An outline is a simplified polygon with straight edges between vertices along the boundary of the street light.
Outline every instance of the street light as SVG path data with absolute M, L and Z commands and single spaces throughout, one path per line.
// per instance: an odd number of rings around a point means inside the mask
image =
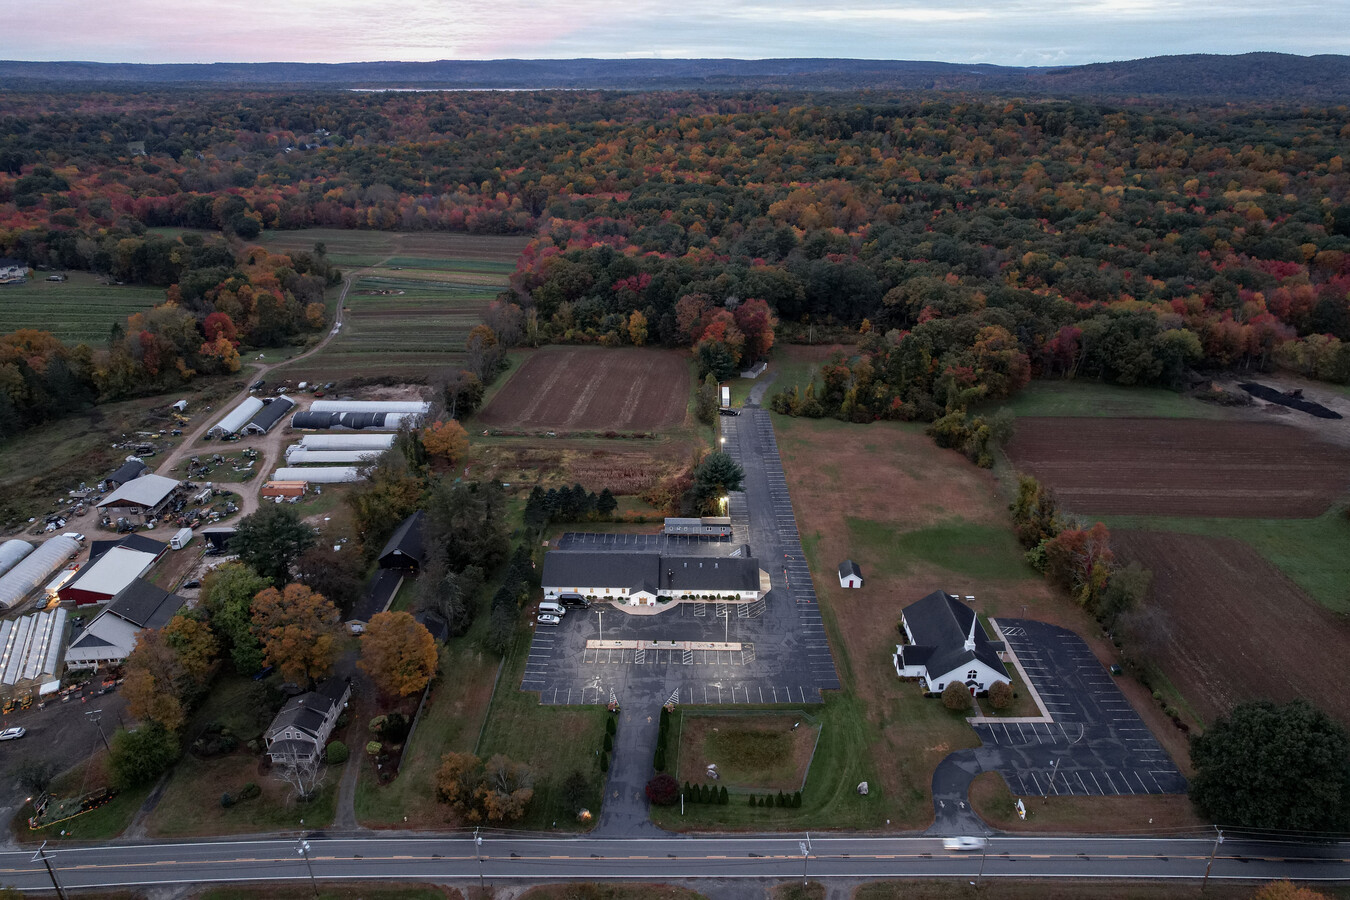
M 808 831 L 805 841 L 799 842 L 799 847 L 803 857 L 803 882 L 804 888 L 807 884 L 807 869 L 811 847 L 810 840 Z
M 729 643 L 729 609 L 725 609 L 718 613 L 718 617 L 724 618 L 725 627 L 724 630 L 724 643 Z
M 1202 881 L 1202 892 L 1206 889 L 1207 883 L 1218 847 L 1224 840 L 1221 829 L 1216 829 L 1217 833 L 1216 838 L 1211 850 L 1204 877 Z
M 476 826 L 474 834 L 475 852 L 480 875 L 480 894 L 485 894 L 483 866 L 483 862 L 481 852 L 481 847 L 483 840 L 479 834 L 479 830 Z
M 298 841 L 297 853 L 303 858 L 306 865 L 311 882 L 314 895 L 318 899 L 319 894 L 311 862 L 308 853 L 311 848 L 309 842 L 302 837 Z
M 107 751 L 111 754 L 111 750 L 106 737 L 101 727 L 101 709 L 87 710 L 85 714 L 88 720 L 97 727 L 100 736 Z
M 63 888 L 58 881 L 55 871 L 51 863 L 50 859 L 45 852 L 46 841 L 44 841 L 33 858 L 35 861 L 40 859 L 44 864 L 49 874 L 54 888 L 57 893 L 60 900 L 68 900 L 67 896 Z
M 599 623 L 599 641 L 603 643 L 603 610 L 597 610 L 597 614 Z

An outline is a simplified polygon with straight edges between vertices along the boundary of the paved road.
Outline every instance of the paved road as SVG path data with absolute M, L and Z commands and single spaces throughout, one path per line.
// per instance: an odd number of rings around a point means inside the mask
M 808 875 L 811 879 L 954 878 L 1065 878 L 1202 879 L 1212 850 L 1218 849 L 1210 877 L 1218 879 L 1350 880 L 1350 844 L 1308 845 L 1229 839 L 1219 846 L 1210 838 L 994 837 L 985 855 L 944 852 L 939 838 L 791 835 L 684 838 L 559 838 L 486 834 L 477 857 L 472 835 L 411 837 L 403 836 L 351 838 L 307 835 L 314 876 L 319 879 L 397 879 L 403 881 L 490 881 L 608 880 L 785 879 Z M 231 881 L 305 880 L 309 875 L 294 837 L 281 839 L 130 845 L 50 850 L 51 861 L 64 888 L 98 888 Z M 50 878 L 31 850 L 0 853 L 0 881 L 26 891 L 50 888 Z M 804 859 L 800 845 L 809 840 L 809 858 Z

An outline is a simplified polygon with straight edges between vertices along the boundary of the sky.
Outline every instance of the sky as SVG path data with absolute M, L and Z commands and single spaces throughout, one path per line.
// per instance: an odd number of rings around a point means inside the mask
M 1350 25 L 1335 12 L 1345 0 L 986 0 L 491 0 L 71 0 L 43 0 L 6 19 L 7 42 L 0 57 L 28 60 L 77 60 L 107 62 L 349 62 L 353 61 L 524 58 L 715 58 L 834 57 L 923 60 L 1014 65 L 1064 65 L 1183 53 L 1237 53 L 1262 50 L 1303 54 L 1350 53 Z

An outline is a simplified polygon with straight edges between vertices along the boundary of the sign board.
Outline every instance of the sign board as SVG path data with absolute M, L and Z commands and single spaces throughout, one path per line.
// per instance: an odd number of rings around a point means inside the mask
M 720 388 L 720 403 L 723 408 L 729 408 L 731 404 L 730 399 L 730 391 L 729 386 L 723 385 Z
M 1022 800 L 1019 798 L 1016 804 L 1016 810 L 1020 820 L 1025 820 L 1026 816 L 1026 809 Z

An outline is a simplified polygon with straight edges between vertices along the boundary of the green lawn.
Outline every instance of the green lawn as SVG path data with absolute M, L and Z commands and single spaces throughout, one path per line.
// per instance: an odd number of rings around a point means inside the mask
M 1006 403 L 990 407 L 1005 409 L 1017 417 L 1151 417 L 1221 419 L 1230 415 L 1226 409 L 1165 388 L 1117 386 L 1089 380 L 1038 380 L 1031 383 Z
M 1108 517 L 1103 520 L 1112 531 L 1133 529 L 1176 532 L 1232 537 L 1245 542 L 1297 584 L 1321 605 L 1339 614 L 1350 614 L 1350 589 L 1346 582 L 1346 548 L 1350 546 L 1350 521 L 1341 508 L 1333 508 L 1321 516 L 1311 519 L 1244 519 L 1145 517 Z
M 32 328 L 51 332 L 62 341 L 73 344 L 85 342 L 96 349 L 105 349 L 113 323 L 125 324 L 129 315 L 144 311 L 164 301 L 164 288 L 126 285 L 107 285 L 103 277 L 83 272 L 70 272 L 67 282 L 45 282 L 46 273 L 38 272 L 25 283 L 0 287 L 0 335 L 23 328 Z
M 117 794 L 111 801 L 91 811 L 37 830 L 30 829 L 26 821 L 34 811 L 26 803 L 14 817 L 12 832 L 19 842 L 51 842 L 108 840 L 120 834 L 126 829 L 149 794 L 154 785 L 144 785 Z M 106 784 L 106 753 L 100 747 L 89 761 L 58 777 L 52 784 L 51 793 L 60 798 L 81 796 Z
M 870 520 L 847 516 L 846 521 L 852 545 L 863 548 L 875 559 L 880 560 L 887 571 L 903 574 L 913 570 L 915 562 L 929 563 L 971 578 L 1008 580 L 1026 577 L 1031 571 L 1015 538 L 1009 528 L 968 523 L 958 517 L 936 525 L 899 533 L 891 526 Z

